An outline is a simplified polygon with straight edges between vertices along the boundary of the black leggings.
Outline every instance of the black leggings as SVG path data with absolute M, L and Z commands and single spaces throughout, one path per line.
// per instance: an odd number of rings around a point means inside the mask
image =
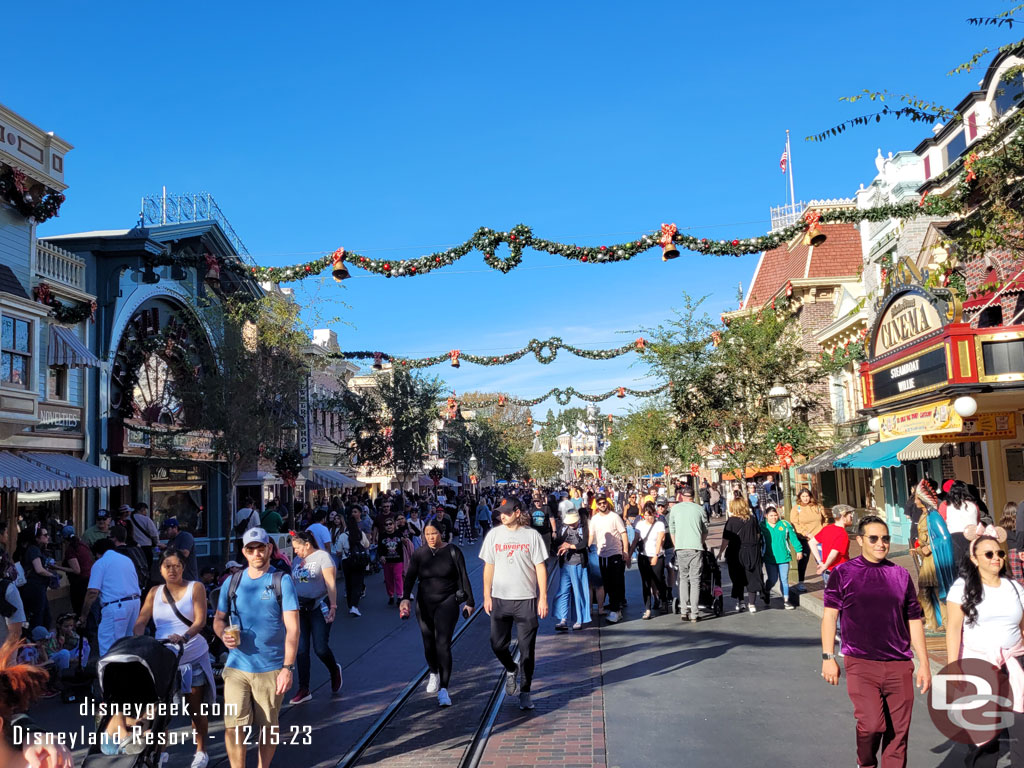
M 453 633 L 458 620 L 459 607 L 454 594 L 447 597 L 438 603 L 426 602 L 420 592 L 416 601 L 416 615 L 422 635 L 426 662 L 431 672 L 439 674 L 440 680 L 440 688 L 444 689 L 448 687 L 453 665 L 451 649 Z
M 624 579 L 625 563 L 622 555 L 616 555 L 609 557 L 599 557 L 599 568 L 606 592 L 608 596 L 609 610 L 613 612 L 619 612 L 625 602 L 625 583 Z
M 652 610 L 654 606 L 653 598 L 666 603 L 667 587 L 664 577 L 665 561 L 665 556 L 658 557 L 654 566 L 651 565 L 651 559 L 643 554 L 638 554 L 638 565 L 642 580 L 642 589 L 645 607 Z
M 492 651 L 508 672 L 516 672 L 516 665 L 509 649 L 513 624 L 516 626 L 520 659 L 519 667 L 522 671 L 521 691 L 530 692 L 535 663 L 535 646 L 539 623 L 536 599 L 522 600 L 507 600 L 492 597 L 491 625 L 490 638 Z
M 362 564 L 356 565 L 351 558 L 347 558 L 342 561 L 345 583 L 347 604 L 349 608 L 358 607 L 364 584 L 365 568 Z
M 811 558 L 810 546 L 809 539 L 801 534 L 797 534 L 797 538 L 802 547 L 803 557 L 797 561 L 798 577 L 798 581 L 802 583 L 805 579 L 806 572 Z

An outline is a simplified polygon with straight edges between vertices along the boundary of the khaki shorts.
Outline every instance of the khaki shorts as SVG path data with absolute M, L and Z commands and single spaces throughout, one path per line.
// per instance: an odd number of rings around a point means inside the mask
M 268 726 L 277 726 L 279 713 L 283 702 L 284 694 L 277 694 L 276 687 L 277 671 L 254 673 L 228 667 L 223 672 L 224 688 L 225 728 L 250 725 L 262 729 Z

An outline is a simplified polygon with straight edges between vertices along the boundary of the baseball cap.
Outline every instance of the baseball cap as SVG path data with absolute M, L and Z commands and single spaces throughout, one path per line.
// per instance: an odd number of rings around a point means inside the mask
M 495 510 L 495 515 L 503 515 L 501 514 L 510 515 L 520 509 L 520 505 L 516 500 L 512 499 L 504 498 L 499 506 Z
M 693 498 L 694 494 L 692 488 L 687 485 L 682 488 L 680 492 L 683 497 Z
M 126 504 L 122 504 L 119 508 L 119 512 L 133 512 L 134 508 L 130 505 Z
M 668 507 L 669 503 L 667 498 L 663 496 L 659 496 L 655 503 L 656 507 Z
M 33 642 L 40 642 L 49 638 L 50 634 L 47 628 L 41 626 L 37 626 L 31 630 L 31 638 Z
M 268 535 L 264 529 L 256 527 L 257 528 L 251 528 L 244 533 L 242 539 L 242 544 L 243 548 L 251 544 L 256 544 L 269 545 L 270 541 Z
M 244 566 L 236 560 L 229 560 L 224 567 L 226 571 L 232 568 L 243 568 Z
M 105 519 L 109 519 L 110 515 L 109 511 L 105 509 L 99 509 L 96 514 L 96 520 Z
M 180 527 L 176 517 L 170 517 L 165 520 L 162 524 L 160 529 L 163 530 L 172 527 Z
M 61 536 L 64 538 L 69 538 L 75 535 L 75 531 L 73 525 L 65 525 L 61 531 Z

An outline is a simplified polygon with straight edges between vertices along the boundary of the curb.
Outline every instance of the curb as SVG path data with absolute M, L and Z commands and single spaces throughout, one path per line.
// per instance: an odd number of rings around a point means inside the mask
M 798 608 L 806 611 L 822 619 L 824 612 L 824 607 L 822 599 L 810 593 L 799 593 L 799 597 Z M 933 659 L 929 658 L 929 664 L 932 674 L 937 674 L 944 668 Z

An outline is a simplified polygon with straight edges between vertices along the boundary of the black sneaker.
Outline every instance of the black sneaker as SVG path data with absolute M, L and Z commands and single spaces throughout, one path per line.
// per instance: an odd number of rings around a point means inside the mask
M 568 626 L 566 622 L 560 622 L 555 625 L 555 632 L 568 632 Z
M 394 606 L 395 602 L 394 597 L 389 596 L 388 605 L 390 606 Z

